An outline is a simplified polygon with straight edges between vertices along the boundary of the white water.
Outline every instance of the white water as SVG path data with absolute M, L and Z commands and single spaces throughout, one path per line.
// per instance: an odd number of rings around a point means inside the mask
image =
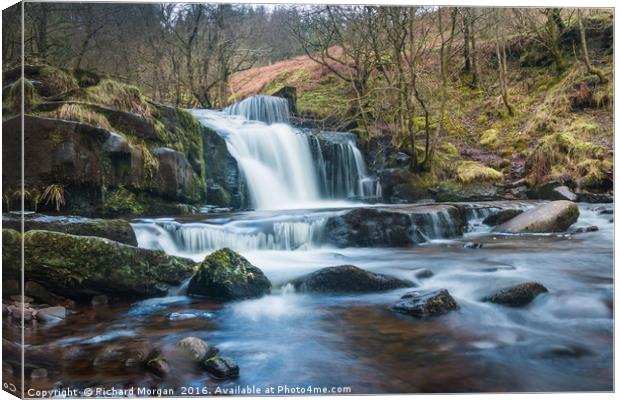
M 350 197 L 361 198 L 376 195 L 375 183 L 367 176 L 365 164 L 362 155 L 353 142 L 343 145 L 343 161 L 332 169 L 340 171 L 337 176 L 340 180 L 333 182 L 329 181 L 335 176 L 328 176 L 317 161 L 313 160 L 309 135 L 284 122 L 288 122 L 288 102 L 284 99 L 267 96 L 255 96 L 229 107 L 222 111 L 206 110 L 190 110 L 203 125 L 213 129 L 225 139 L 229 152 L 236 160 L 247 182 L 251 204 L 254 208 L 264 210 L 332 207 L 346 205 L 345 198 Z M 335 185 L 345 191 L 330 196 L 328 191 L 321 189 Z M 337 198 L 344 201 L 334 202 Z

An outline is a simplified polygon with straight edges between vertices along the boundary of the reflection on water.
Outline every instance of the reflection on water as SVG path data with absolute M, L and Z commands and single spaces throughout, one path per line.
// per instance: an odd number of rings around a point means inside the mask
M 351 386 L 354 393 L 612 390 L 613 223 L 583 205 L 578 226 L 597 225 L 600 231 L 575 235 L 496 235 L 479 226 L 460 239 L 444 240 L 404 249 L 333 249 L 323 247 L 296 251 L 256 250 L 241 253 L 266 273 L 276 287 L 272 294 L 259 299 L 219 304 L 187 297 L 181 294 L 134 303 L 82 308 L 60 325 L 28 325 L 25 335 L 33 354 L 40 359 L 50 352 L 62 361 L 47 363 L 50 377 L 30 384 L 43 387 L 69 385 L 83 388 L 95 385 L 177 387 L 184 386 L 289 385 Z M 279 287 L 290 279 L 327 265 L 353 264 L 363 268 L 417 281 L 421 288 L 448 288 L 462 308 L 439 318 L 421 321 L 394 313 L 389 308 L 407 289 L 356 296 L 320 296 L 294 293 L 290 287 Z M 219 347 L 224 354 L 235 359 L 241 370 L 238 380 L 221 383 L 210 379 L 199 368 L 176 353 L 175 342 L 189 335 L 198 336 Z M 550 290 L 522 309 L 509 308 L 478 301 L 491 290 L 525 281 L 538 281 Z M 160 348 L 174 372 L 162 379 L 125 361 L 140 347 Z M 421 268 L 432 270 L 434 277 L 418 280 L 414 271 Z M 19 338 L 19 328 L 4 322 L 5 335 Z M 479 249 L 463 249 L 463 242 L 475 241 L 484 245 Z

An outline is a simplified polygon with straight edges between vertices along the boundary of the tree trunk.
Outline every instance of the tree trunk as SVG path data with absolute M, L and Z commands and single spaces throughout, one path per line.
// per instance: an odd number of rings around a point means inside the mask
M 592 65 L 590 60 L 589 55 L 587 44 L 586 32 L 583 26 L 581 15 L 581 10 L 577 9 L 577 17 L 580 34 L 581 43 L 584 60 L 586 66 L 589 73 L 592 74 L 597 75 L 601 83 L 606 83 L 607 81 L 601 69 L 597 68 Z

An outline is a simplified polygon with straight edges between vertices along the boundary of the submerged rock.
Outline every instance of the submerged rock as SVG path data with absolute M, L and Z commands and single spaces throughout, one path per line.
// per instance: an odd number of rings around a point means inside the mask
M 91 299 L 95 295 L 102 294 L 123 298 L 134 298 L 165 295 L 157 284 L 180 285 L 194 270 L 194 262 L 187 259 L 167 255 L 162 251 L 149 250 L 126 245 L 103 238 L 77 236 L 54 232 L 42 231 L 28 231 L 23 236 L 25 251 L 25 273 L 30 280 L 43 283 L 50 292 L 68 294 L 75 298 Z M 21 273 L 19 254 L 14 251 L 15 239 L 19 244 L 19 233 L 11 230 L 3 229 L 4 276 L 18 278 Z
M 506 210 L 501 210 L 496 213 L 490 215 L 483 220 L 483 224 L 490 226 L 494 226 L 499 225 L 515 217 L 524 211 L 520 209 L 504 209 Z
M 414 276 L 418 279 L 425 279 L 430 278 L 435 275 L 434 274 L 431 270 L 424 268 L 414 271 Z
M 364 293 L 416 286 L 413 282 L 396 278 L 391 276 L 375 273 L 361 269 L 352 265 L 342 265 L 344 266 L 327 267 L 296 279 L 290 282 L 294 286 L 296 290 L 304 292 L 327 293 Z
M 483 298 L 483 302 L 490 302 L 504 305 L 512 307 L 521 307 L 530 303 L 539 294 L 548 292 L 547 288 L 540 284 L 535 282 L 527 282 L 501 289 L 495 293 Z
M 391 307 L 398 312 L 420 318 L 424 318 L 444 314 L 459 308 L 458 304 L 446 289 L 438 289 L 440 290 L 422 291 L 415 291 L 407 293 L 401 297 L 401 300 Z
M 548 203 L 527 211 L 496 227 L 494 230 L 498 232 L 513 233 L 535 233 L 558 232 L 566 231 L 572 224 L 576 222 L 579 216 L 579 210 L 576 204 L 569 201 L 560 200 Z
M 569 233 L 574 233 L 576 234 L 581 233 L 594 232 L 599 230 L 598 226 L 593 225 L 591 226 L 583 227 L 573 228 L 569 230 Z
M 41 309 L 37 311 L 36 315 L 36 319 L 46 322 L 57 322 L 65 319 L 66 315 L 66 311 L 65 307 L 59 306 L 54 307 L 50 307 Z
M 219 350 L 215 347 L 210 345 L 205 341 L 199 338 L 195 337 L 186 337 L 177 343 L 177 347 L 179 347 L 185 353 L 195 361 L 200 363 L 204 361 L 208 358 L 212 357 L 218 354 Z
M 228 248 L 223 248 L 207 256 L 199 266 L 197 272 L 191 279 L 188 286 L 187 293 L 191 295 L 199 295 L 221 300 L 233 300 L 259 297 L 268 293 L 272 284 L 259 268 L 255 267 L 246 259 Z
M 235 378 L 239 376 L 239 368 L 235 361 L 227 357 L 222 357 L 218 355 L 206 359 L 203 365 L 205 369 L 213 376 L 218 379 L 231 379 Z
M 37 230 L 42 230 L 58 232 L 82 236 L 95 236 L 105 238 L 133 246 L 137 246 L 137 240 L 134 232 L 130 224 L 126 220 L 118 219 L 95 219 L 76 216 L 53 216 L 38 214 L 24 215 L 24 231 Z M 2 221 L 3 228 L 8 228 L 21 231 L 21 216 L 9 214 L 3 214 Z
M 482 243 L 468 242 L 463 245 L 464 250 L 465 249 L 478 249 L 483 247 L 483 245 Z

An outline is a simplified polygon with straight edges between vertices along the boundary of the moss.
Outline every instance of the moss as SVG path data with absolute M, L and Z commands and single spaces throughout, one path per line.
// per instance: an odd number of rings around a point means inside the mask
M 479 141 L 481 145 L 489 149 L 495 149 L 499 143 L 499 132 L 495 129 L 488 129 L 482 133 L 480 137 L 480 141 Z
M 106 194 L 105 198 L 102 204 L 102 210 L 104 214 L 113 216 L 136 215 L 143 213 L 146 207 L 138 199 L 135 194 L 121 186 Z
M 463 161 L 457 165 L 457 180 L 464 184 L 488 182 L 500 182 L 503 180 L 503 176 L 500 172 L 473 161 Z
M 81 100 L 102 105 L 121 111 L 129 111 L 147 117 L 151 116 L 151 108 L 137 87 L 121 83 L 117 81 L 109 79 L 105 79 L 95 86 L 89 87 L 73 96 L 73 100 Z
M 350 108 L 350 101 L 347 96 L 350 91 L 349 87 L 346 83 L 339 81 L 333 82 L 326 80 L 311 90 L 302 91 L 297 94 L 297 108 L 299 113 L 312 115 L 318 118 L 322 118 L 335 117 L 340 118 L 345 117 Z
M 25 272 L 29 279 L 38 280 L 54 291 L 78 297 L 95 293 L 104 293 L 137 297 L 160 294 L 159 283 L 177 285 L 193 271 L 194 265 L 192 261 L 167 255 L 162 251 L 155 251 L 128 246 L 102 238 L 76 236 L 53 232 L 32 230 L 24 234 L 25 260 Z
M 583 187 L 590 188 L 596 188 L 598 187 L 610 179 L 613 175 L 613 163 L 608 160 L 603 160 L 587 159 L 580 162 L 576 165 L 576 171 L 579 178 L 579 182 Z
M 112 127 L 105 116 L 90 109 L 86 106 L 78 104 L 67 103 L 62 105 L 61 107 L 53 111 L 42 113 L 44 117 L 60 119 L 80 122 L 106 129 L 111 130 Z
M 22 267 L 21 256 L 22 236 L 20 232 L 12 229 L 2 229 L 2 254 L 3 272 L 9 272 L 13 274 L 19 274 Z
M 439 151 L 452 156 L 458 156 L 459 152 L 457 148 L 453 144 L 448 142 L 445 142 L 440 145 Z
M 230 193 L 225 189 L 219 185 L 213 185 L 213 188 L 209 187 L 208 193 L 207 200 L 209 204 L 217 205 L 223 207 L 229 207 L 232 199 Z
M 48 65 L 41 67 L 39 73 L 39 77 L 48 87 L 53 95 L 65 93 L 78 88 L 79 86 L 77 80 L 72 75 L 65 71 Z

